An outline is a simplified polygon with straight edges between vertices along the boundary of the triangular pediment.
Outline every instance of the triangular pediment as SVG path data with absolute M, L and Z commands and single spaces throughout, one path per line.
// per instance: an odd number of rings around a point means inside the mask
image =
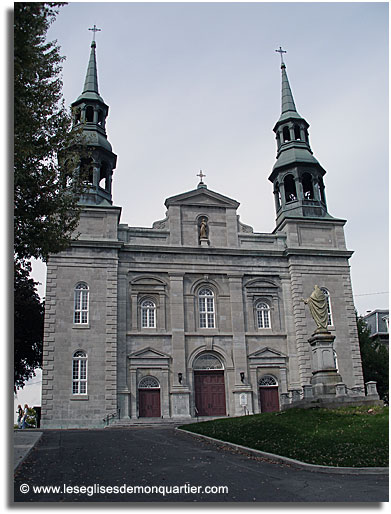
M 286 355 L 274 349 L 268 347 L 264 347 L 249 355 L 249 359 L 256 359 L 263 358 L 267 359 L 272 358 L 286 358 Z
M 147 347 L 147 348 L 142 349 L 132 353 L 128 355 L 128 358 L 132 358 L 132 359 L 136 358 L 141 359 L 170 359 L 170 356 L 151 347 Z
M 194 190 L 187 192 L 168 198 L 165 203 L 166 207 L 173 206 L 187 205 L 198 206 L 211 206 L 237 209 L 240 204 L 235 200 L 210 190 L 205 187 L 201 187 Z

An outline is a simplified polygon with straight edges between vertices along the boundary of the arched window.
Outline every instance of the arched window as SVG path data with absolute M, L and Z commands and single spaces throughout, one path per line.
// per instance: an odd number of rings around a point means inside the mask
M 297 196 L 296 189 L 295 181 L 293 175 L 289 174 L 284 179 L 285 199 L 287 203 L 293 201 L 297 200 Z
M 199 292 L 198 296 L 199 300 L 199 314 L 200 328 L 215 328 L 215 311 L 214 294 L 212 290 L 208 288 L 202 288 Z
M 302 183 L 304 198 L 313 200 L 314 199 L 314 195 L 312 179 L 311 175 L 308 173 L 304 173 L 302 177 Z
M 278 386 L 278 383 L 276 379 L 271 375 L 264 375 L 264 376 L 260 378 L 258 384 L 263 387 L 274 387 Z
M 194 370 L 212 370 L 223 369 L 223 365 L 221 361 L 215 355 L 206 353 L 207 354 L 202 354 L 198 357 L 196 359 L 194 362 L 193 367 Z
M 270 317 L 270 309 L 269 305 L 264 302 L 258 302 L 256 305 L 256 313 L 257 325 L 258 329 L 271 328 Z
M 141 304 L 141 324 L 142 328 L 156 328 L 156 305 L 153 301 L 149 300 L 144 300 Z
M 328 326 L 333 326 L 333 322 L 331 305 L 330 294 L 328 290 L 326 288 L 322 287 L 321 289 L 325 296 L 326 297 L 328 314 Z
M 78 350 L 73 354 L 72 369 L 72 394 L 77 395 L 87 394 L 87 355 L 83 350 Z
M 300 128 L 299 125 L 295 124 L 294 127 L 294 134 L 295 140 L 301 140 Z
M 74 292 L 74 324 L 88 324 L 89 320 L 89 289 L 87 284 L 83 282 L 79 282 L 76 286 Z
M 94 112 L 93 107 L 91 106 L 87 106 L 86 111 L 86 121 L 89 122 L 93 122 Z
M 158 389 L 160 388 L 160 384 L 158 380 L 155 377 L 151 376 L 145 376 L 140 380 L 138 388 L 141 389 Z
M 290 131 L 288 127 L 286 125 L 283 129 L 283 141 L 284 143 L 290 141 L 291 139 L 290 135 Z

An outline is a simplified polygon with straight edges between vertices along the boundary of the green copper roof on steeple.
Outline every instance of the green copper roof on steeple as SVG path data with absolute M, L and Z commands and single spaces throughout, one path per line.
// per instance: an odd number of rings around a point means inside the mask
M 283 114 L 289 111 L 297 112 L 289 82 L 288 77 L 286 72 L 286 68 L 285 64 L 281 64 L 282 76 L 282 92 L 281 109 L 281 113 Z
M 96 46 L 96 42 L 93 40 L 91 44 L 91 49 L 89 61 L 82 94 L 78 98 L 76 101 L 83 99 L 98 100 L 104 104 L 103 98 L 99 95 L 98 84 L 97 67 L 96 58 L 96 54 L 95 50 Z
M 93 92 L 99 94 L 98 87 L 97 68 L 95 50 L 96 46 L 96 42 L 92 40 L 91 46 L 91 50 L 89 62 L 86 76 L 84 86 L 83 93 L 88 91 Z

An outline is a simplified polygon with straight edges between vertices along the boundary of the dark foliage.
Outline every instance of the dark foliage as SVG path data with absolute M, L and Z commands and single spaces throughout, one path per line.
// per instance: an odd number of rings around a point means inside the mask
M 14 325 L 14 385 L 16 389 L 23 387 L 25 382 L 30 378 L 36 375 L 34 370 L 42 365 L 42 349 L 44 318 L 44 306 L 39 297 L 36 291 L 36 284 L 33 279 L 29 278 L 29 270 L 15 264 L 14 285 L 14 304 L 15 308 Z
M 357 317 L 357 325 L 359 338 L 364 380 L 364 382 L 373 381 L 377 381 L 377 389 L 381 399 L 388 401 L 389 391 L 389 353 L 387 348 L 377 340 L 372 340 L 370 336 L 370 330 L 362 317 Z

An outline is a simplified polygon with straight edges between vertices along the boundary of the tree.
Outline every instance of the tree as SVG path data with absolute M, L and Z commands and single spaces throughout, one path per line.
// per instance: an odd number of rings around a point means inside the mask
M 44 305 L 41 301 L 36 289 L 36 283 L 33 279 L 29 278 L 29 270 L 19 266 L 19 269 L 15 269 L 14 288 L 14 310 L 15 314 L 14 321 L 14 383 L 15 389 L 21 388 L 28 379 L 35 375 L 35 369 L 41 366 L 42 362 L 42 349 L 44 318 Z
M 24 262 L 32 257 L 47 260 L 49 253 L 56 253 L 68 247 L 78 223 L 80 211 L 77 203 L 86 181 L 82 174 L 75 173 L 80 155 L 77 146 L 82 144 L 81 131 L 71 130 L 71 116 L 64 106 L 62 95 L 61 64 L 64 58 L 60 56 L 56 42 L 46 42 L 46 34 L 50 24 L 54 21 L 60 6 L 65 4 L 51 3 L 15 3 L 14 30 L 14 168 L 14 251 L 16 260 Z M 66 154 L 66 158 L 60 158 Z
M 80 130 L 71 130 L 71 116 L 64 106 L 62 95 L 61 64 L 64 59 L 60 54 L 56 41 L 46 42 L 47 31 L 63 4 L 57 3 L 31 3 L 14 3 L 14 244 L 15 374 L 15 388 L 23 387 L 25 380 L 34 375 L 34 368 L 41 365 L 43 334 L 43 306 L 36 291 L 36 283 L 28 277 L 31 270 L 30 261 L 32 257 L 46 261 L 50 253 L 56 253 L 68 247 L 78 223 L 80 214 L 78 200 L 86 184 L 86 179 L 82 172 L 75 173 L 85 147 Z
M 372 340 L 370 330 L 362 317 L 357 317 L 357 324 L 361 355 L 364 379 L 364 382 L 373 381 L 377 381 L 377 388 L 380 398 L 388 401 L 389 389 L 389 353 L 387 348 L 377 340 Z

